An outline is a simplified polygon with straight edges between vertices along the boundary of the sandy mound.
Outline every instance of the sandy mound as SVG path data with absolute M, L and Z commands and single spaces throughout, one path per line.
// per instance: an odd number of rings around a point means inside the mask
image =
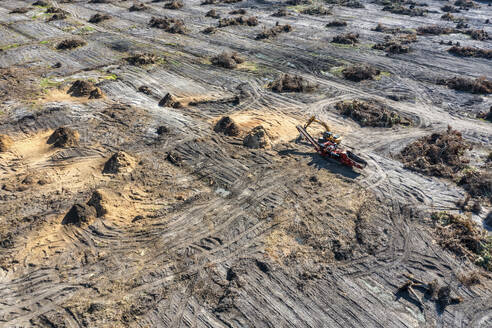
M 69 94 L 73 97 L 89 97 L 89 99 L 98 99 L 103 97 L 103 95 L 102 91 L 91 82 L 86 81 L 82 80 L 76 80 L 72 85 L 67 92 L 67 94 Z
M 238 53 L 236 52 L 230 52 L 224 51 L 224 52 L 217 56 L 212 58 L 211 62 L 215 65 L 223 67 L 233 69 L 231 68 L 236 68 L 238 64 L 244 63 L 244 59 L 240 57 Z
M 53 132 L 50 136 L 47 141 L 48 144 L 52 144 L 55 147 L 61 147 L 59 148 L 68 147 L 74 147 L 78 146 L 79 137 L 79 133 L 75 130 L 71 129 L 67 127 L 60 127 Z
M 105 191 L 101 190 L 98 190 L 94 191 L 90 199 L 87 204 L 95 209 L 97 216 L 97 217 L 101 217 L 108 213 L 108 196 Z
M 272 145 L 271 144 L 270 138 L 266 130 L 260 125 L 251 130 L 245 137 L 242 144 L 249 148 L 255 149 L 260 148 L 268 148 Z
M 0 135 L 0 152 L 4 152 L 8 151 L 13 143 L 13 140 L 7 135 L 2 135 L 4 134 Z
M 112 156 L 104 165 L 103 173 L 114 173 L 112 174 L 119 173 L 130 172 L 135 167 L 136 163 L 135 159 L 133 157 L 122 151 L 119 151 Z

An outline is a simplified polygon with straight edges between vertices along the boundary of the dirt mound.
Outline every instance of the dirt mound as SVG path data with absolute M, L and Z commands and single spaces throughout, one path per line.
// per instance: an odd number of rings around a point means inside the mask
M 55 147 L 61 147 L 59 148 L 68 147 L 74 147 L 78 146 L 79 137 L 79 133 L 77 131 L 67 127 L 59 127 L 50 135 L 47 141 L 48 144 L 52 144 Z
M 473 197 L 478 197 L 487 199 L 492 202 L 492 171 L 464 170 L 463 174 L 457 184 L 461 186 Z
M 91 18 L 87 21 L 90 23 L 99 23 L 105 20 L 109 20 L 112 17 L 106 14 L 102 14 L 98 13 L 91 16 Z
M 304 9 L 300 11 L 303 14 L 319 16 L 330 15 L 331 13 L 331 11 L 327 8 L 321 5 L 312 5 L 314 6 L 309 6 Z
M 205 34 L 213 34 L 215 33 L 217 29 L 215 27 L 209 26 L 211 27 L 208 27 L 202 30 L 201 32 Z
M 130 12 L 141 11 L 148 9 L 148 7 L 142 3 L 134 3 L 129 9 Z
M 107 214 L 108 212 L 108 207 L 107 205 L 108 197 L 105 191 L 101 190 L 97 190 L 92 193 L 90 200 L 86 203 L 95 209 L 97 217 L 101 217 Z
M 272 91 L 277 92 L 308 92 L 313 91 L 317 86 L 301 77 L 302 76 L 294 75 L 284 74 L 276 80 L 270 83 L 268 86 Z
M 271 15 L 274 17 L 284 17 L 289 15 L 289 12 L 287 10 L 282 8 L 283 9 L 280 9 L 276 12 Z
M 396 112 L 392 111 L 382 104 L 375 101 L 362 101 L 354 100 L 352 101 L 343 101 L 336 103 L 335 108 L 343 115 L 351 118 L 363 127 L 367 126 L 378 127 L 391 127 L 398 124 L 409 125 L 409 121 L 401 117 Z
M 212 9 L 208 11 L 205 16 L 208 17 L 210 17 L 216 19 L 220 18 L 220 16 L 215 9 Z
M 113 174 L 129 172 L 135 167 L 136 163 L 135 159 L 133 157 L 122 151 L 120 151 L 114 154 L 113 154 L 111 158 L 104 164 L 103 173 L 111 173 Z
M 215 125 L 214 127 L 214 131 L 218 133 L 222 133 L 228 136 L 237 136 L 241 133 L 238 126 L 231 118 L 227 116 L 223 116 Z
M 343 21 L 336 20 L 332 21 L 326 24 L 326 27 L 340 27 L 347 26 L 347 22 Z
M 169 129 L 165 126 L 160 126 L 156 129 L 156 133 L 159 135 L 163 135 L 168 133 L 169 131 Z
M 145 65 L 154 64 L 158 61 L 159 57 L 154 54 L 150 53 L 144 53 L 140 54 L 136 54 L 126 58 L 125 59 L 129 64 L 134 65 Z
M 91 96 L 92 93 L 96 88 L 92 82 L 81 80 L 76 80 L 72 85 L 69 89 L 68 88 L 67 94 L 69 94 L 73 97 L 84 97 Z
M 402 6 L 402 5 L 397 3 L 395 4 L 387 5 L 383 7 L 382 11 L 388 11 L 395 14 L 413 16 L 424 16 L 427 12 L 427 10 L 419 8 Z
M 438 238 L 438 242 L 441 247 L 450 251 L 460 257 L 466 257 L 474 263 L 481 266 L 487 270 L 492 272 L 492 259 L 488 253 L 492 246 L 492 241 L 482 229 L 472 220 L 465 217 L 444 212 L 436 212 L 431 215 L 433 225 Z
M 164 5 L 164 8 L 168 9 L 172 9 L 176 10 L 177 9 L 181 9 L 184 5 L 182 1 L 175 0 L 170 2 L 169 2 Z
M 378 43 L 373 46 L 373 49 L 386 51 L 386 53 L 399 54 L 407 53 L 410 51 L 410 47 L 407 45 L 402 44 L 402 43 L 397 40 L 393 39 L 386 41 L 382 43 Z
M 90 92 L 89 97 L 89 99 L 99 99 L 103 97 L 104 95 L 102 91 L 99 87 L 94 87 L 94 89 Z
M 447 50 L 451 53 L 458 56 L 469 57 L 479 57 L 483 58 L 492 59 L 492 50 L 488 50 L 471 47 L 464 47 L 456 46 L 456 45 Z
M 68 40 L 64 40 L 59 43 L 56 48 L 59 50 L 64 50 L 68 49 L 68 50 L 77 48 L 83 46 L 85 46 L 87 43 L 85 41 L 77 39 L 66 39 Z
M 229 14 L 234 15 L 243 15 L 247 14 L 247 11 L 245 9 L 241 8 L 242 9 L 238 9 L 230 11 Z
M 54 14 L 47 20 L 50 21 L 61 20 L 67 18 L 69 15 L 70 14 L 66 11 L 60 8 L 54 7 L 49 7 L 46 11 L 46 13 L 50 14 Z
M 271 143 L 270 138 L 266 130 L 265 130 L 261 125 L 254 128 L 244 137 L 243 141 L 243 145 L 249 148 L 255 149 L 262 148 L 266 148 L 270 147 Z
M 365 65 L 354 65 L 346 68 L 342 70 L 342 73 L 345 78 L 352 81 L 359 82 L 364 80 L 373 79 L 382 72 L 378 69 L 371 66 Z
M 292 31 L 292 26 L 288 24 L 283 25 L 279 25 L 277 21 L 277 25 L 269 29 L 265 29 L 256 36 L 256 39 L 260 40 L 262 39 L 266 39 L 274 37 L 283 32 L 287 33 Z
M 85 204 L 77 203 L 72 206 L 72 207 L 65 216 L 62 221 L 62 225 L 72 225 L 81 226 L 90 222 L 90 220 L 96 217 L 96 210 L 92 207 Z
M 435 25 L 431 25 L 429 26 L 418 27 L 416 32 L 420 35 L 433 35 L 450 34 L 455 32 L 455 29 L 447 27 Z
M 428 136 L 423 137 L 405 147 L 398 156 L 406 168 L 425 174 L 441 177 L 453 177 L 456 173 L 464 168 L 468 162 L 464 155 L 465 151 L 472 148 L 462 137 L 461 133 L 449 127 L 447 131 L 442 133 L 434 133 Z
M 235 68 L 236 68 L 238 64 L 244 63 L 244 59 L 240 57 L 238 53 L 236 52 L 232 52 L 224 51 L 219 55 L 211 59 L 211 62 L 215 65 L 230 69 Z
M 347 33 L 345 34 L 337 35 L 332 39 L 331 43 L 346 44 L 354 45 L 359 42 L 358 41 L 359 34 L 351 33 Z
M 444 12 L 455 13 L 459 13 L 460 11 L 460 9 L 454 6 L 447 4 L 449 5 L 445 5 L 440 9 Z
M 445 85 L 450 88 L 459 91 L 463 91 L 478 94 L 488 94 L 492 93 L 492 82 L 484 77 L 480 77 L 475 79 L 476 80 L 460 77 L 454 77 L 449 79 L 443 79 L 437 82 L 441 85 Z
M 479 5 L 474 2 L 475 1 L 469 0 L 459 0 L 455 1 L 454 5 L 459 7 L 462 9 L 468 9 L 475 8 L 479 8 Z
M 182 106 L 182 104 L 178 101 L 177 101 L 175 97 L 169 93 L 168 93 L 159 101 L 158 105 L 162 107 L 166 107 L 181 108 Z
M 218 27 L 225 27 L 229 26 L 238 25 L 257 26 L 259 23 L 257 17 L 252 16 L 247 18 L 244 16 L 238 16 L 240 17 L 226 18 L 220 19 L 219 22 Z
M 9 136 L 4 134 L 0 134 L 0 152 L 5 152 L 9 150 L 13 143 L 13 141 Z
M 182 20 L 173 18 L 165 17 L 159 18 L 161 17 L 152 17 L 149 23 L 149 27 L 159 28 L 164 30 L 169 33 L 178 34 L 186 34 L 187 30 Z

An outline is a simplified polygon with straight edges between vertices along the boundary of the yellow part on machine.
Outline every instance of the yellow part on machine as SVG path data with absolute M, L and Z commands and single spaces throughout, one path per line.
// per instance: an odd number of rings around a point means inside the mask
M 331 141 L 338 144 L 341 142 L 341 137 L 332 133 L 330 128 L 327 123 L 324 122 L 318 119 L 314 116 L 311 116 L 307 123 L 304 125 L 304 129 L 305 129 L 314 122 L 315 122 L 323 126 L 328 133 L 323 134 L 327 140 Z

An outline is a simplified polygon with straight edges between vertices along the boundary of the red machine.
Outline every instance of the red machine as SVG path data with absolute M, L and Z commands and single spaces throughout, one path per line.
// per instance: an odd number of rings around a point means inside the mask
M 367 163 L 366 161 L 349 151 L 344 150 L 339 148 L 338 144 L 329 140 L 332 138 L 321 138 L 317 143 L 313 138 L 302 125 L 295 126 L 302 136 L 308 140 L 313 146 L 316 150 L 318 154 L 325 158 L 330 158 L 335 160 L 339 162 L 344 165 L 351 167 L 356 167 L 362 169 L 366 167 Z

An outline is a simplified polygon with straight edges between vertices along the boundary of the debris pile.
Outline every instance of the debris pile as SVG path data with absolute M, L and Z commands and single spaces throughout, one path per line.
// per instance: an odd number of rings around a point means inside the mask
M 136 54 L 126 58 L 125 59 L 129 64 L 134 65 L 147 65 L 156 63 L 158 61 L 159 57 L 154 54 L 150 53 L 144 53 L 140 54 Z
M 176 0 L 172 0 L 174 1 L 169 2 L 164 5 L 164 8 L 168 9 L 172 9 L 176 10 L 177 9 L 181 9 L 184 5 L 182 1 Z
M 282 8 L 283 9 L 280 9 L 276 12 L 271 15 L 274 17 L 284 17 L 289 15 L 289 13 L 286 9 Z
M 9 150 L 13 143 L 13 141 L 9 136 L 4 134 L 0 134 L 0 152 L 5 152 Z
M 17 7 L 19 8 L 15 8 L 10 11 L 10 14 L 22 14 L 26 13 L 31 10 L 30 8 L 26 7 Z
M 432 223 L 438 238 L 437 239 L 440 246 L 450 251 L 460 257 L 466 257 L 474 263 L 484 268 L 489 271 L 492 271 L 492 258 L 489 253 L 492 249 L 492 239 L 488 238 L 486 232 L 482 229 L 472 220 L 463 216 L 452 214 L 445 212 L 434 212 L 431 216 Z
M 211 62 L 215 65 L 231 69 L 236 68 L 238 64 L 244 63 L 244 59 L 240 57 L 238 53 L 234 51 L 235 52 L 231 52 L 225 51 L 219 55 L 212 58 Z
M 433 35 L 450 34 L 455 32 L 455 29 L 447 27 L 436 25 L 430 25 L 428 26 L 418 27 L 416 32 L 420 35 Z
M 162 29 L 169 33 L 178 34 L 186 34 L 187 30 L 186 29 L 183 21 L 179 19 L 172 18 L 166 17 L 152 17 L 149 23 L 149 26 L 152 27 Z
M 302 14 L 313 15 L 321 16 L 326 15 L 330 15 L 331 13 L 331 11 L 327 8 L 321 5 L 312 5 L 314 6 L 309 6 L 302 10 L 301 11 Z
M 492 59 L 492 50 L 489 50 L 472 47 L 464 47 L 456 46 L 456 45 L 448 49 L 448 52 L 455 55 L 459 56 L 468 57 L 479 57 L 483 58 Z
M 69 89 L 68 88 L 67 94 L 69 94 L 73 97 L 89 97 L 89 99 L 97 99 L 102 97 L 103 96 L 102 91 L 91 82 L 82 80 L 76 80 L 72 85 Z
M 270 138 L 266 130 L 265 130 L 261 125 L 254 128 L 244 137 L 243 141 L 243 145 L 249 148 L 255 149 L 262 148 L 267 148 L 271 145 Z
M 252 16 L 248 18 L 244 16 L 238 16 L 240 17 L 224 18 L 219 20 L 218 28 L 219 27 L 225 27 L 229 26 L 238 25 L 257 26 L 259 23 L 257 17 Z
M 387 36 L 384 42 L 375 44 L 372 49 L 382 50 L 388 53 L 398 54 L 407 53 L 411 50 L 410 49 L 409 44 L 417 41 L 417 38 L 415 34 L 407 34 L 403 35 L 393 38 Z
M 308 92 L 313 91 L 317 86 L 301 77 L 302 76 L 285 74 L 280 77 L 268 85 L 268 88 L 275 92 Z
M 354 45 L 357 43 L 358 43 L 359 34 L 353 33 L 348 33 L 344 34 L 334 36 L 331 42 L 333 43 L 344 44 Z
M 85 204 L 79 203 L 75 203 L 71 208 L 65 216 L 62 221 L 62 225 L 72 225 L 81 226 L 90 223 L 91 219 L 95 218 L 96 214 L 96 210 L 92 207 Z
M 62 8 L 53 7 L 49 7 L 46 11 L 46 13 L 51 14 L 53 15 L 47 20 L 50 21 L 61 20 L 67 18 L 69 15 L 69 13 L 64 10 L 60 9 Z
M 67 127 L 59 127 L 51 134 L 47 141 L 48 144 L 52 144 L 55 147 L 63 148 L 64 147 L 74 147 L 78 146 L 79 137 L 79 133 L 77 131 Z
M 102 14 L 98 13 L 96 14 L 95 14 L 90 18 L 88 22 L 96 24 L 101 22 L 105 20 L 108 20 L 112 17 L 106 14 Z
M 463 157 L 466 150 L 471 149 L 471 147 L 463 138 L 460 132 L 448 127 L 447 131 L 440 133 L 434 133 L 428 136 L 423 137 L 408 145 L 402 150 L 399 156 L 405 167 L 406 168 L 425 174 L 441 177 L 453 177 L 456 173 L 464 168 L 469 161 Z
M 287 33 L 292 31 L 292 26 L 288 24 L 282 25 L 278 24 L 273 27 L 269 29 L 263 29 L 263 31 L 259 33 L 256 37 L 257 40 L 266 39 L 274 37 L 283 32 Z
M 428 11 L 420 8 L 402 6 L 401 4 L 397 3 L 394 4 L 392 4 L 384 6 L 382 10 L 384 11 L 388 11 L 395 14 L 413 16 L 424 16 L 427 12 Z
M 336 20 L 332 21 L 326 24 L 326 27 L 338 27 L 347 26 L 347 22 L 343 21 Z
M 82 40 L 76 39 L 68 39 L 62 41 L 57 45 L 57 49 L 59 50 L 63 50 L 68 49 L 68 50 L 83 46 L 87 45 L 86 44 L 86 42 Z
M 174 97 L 174 96 L 169 93 L 168 93 L 159 101 L 158 105 L 161 107 L 167 107 L 180 108 L 184 106 Z
M 487 170 L 481 171 L 482 170 L 465 169 L 457 184 L 461 186 L 473 197 L 482 197 L 488 199 L 492 204 L 492 172 Z
M 220 16 L 216 11 L 215 9 L 212 9 L 208 11 L 205 16 L 208 17 L 210 17 L 216 19 L 220 18 Z
M 373 79 L 382 72 L 378 69 L 371 66 L 365 65 L 352 65 L 342 70 L 342 73 L 345 78 L 352 81 L 359 82 L 364 80 Z
M 215 124 L 214 129 L 214 131 L 218 133 L 222 133 L 228 136 L 238 136 L 240 133 L 239 127 L 237 125 L 229 116 L 224 116 Z
M 120 151 L 114 154 L 113 154 L 111 158 L 106 162 L 103 169 L 103 173 L 109 173 L 113 174 L 129 172 L 135 167 L 136 162 L 134 158 L 128 154 L 122 151 Z
M 363 127 L 367 126 L 376 127 L 391 127 L 398 124 L 409 125 L 409 121 L 401 117 L 395 112 L 390 110 L 382 104 L 375 101 L 364 101 L 355 100 L 351 101 L 341 101 L 336 103 L 335 107 L 342 115 L 350 117 L 357 122 Z
M 442 79 L 438 81 L 438 84 L 445 85 L 450 88 L 459 91 L 463 91 L 478 94 L 488 94 L 492 93 L 492 81 L 488 80 L 483 76 L 475 79 L 476 80 L 460 77 L 455 77 L 448 79 Z
M 471 29 L 464 32 L 469 35 L 470 35 L 471 38 L 475 40 L 484 41 L 488 39 L 489 39 L 488 33 L 484 30 L 475 30 Z
M 234 15 L 244 15 L 248 12 L 245 9 L 241 8 L 239 9 L 233 10 L 229 12 L 229 14 Z
M 148 9 L 148 7 L 142 3 L 134 3 L 129 9 L 130 12 L 141 11 Z

